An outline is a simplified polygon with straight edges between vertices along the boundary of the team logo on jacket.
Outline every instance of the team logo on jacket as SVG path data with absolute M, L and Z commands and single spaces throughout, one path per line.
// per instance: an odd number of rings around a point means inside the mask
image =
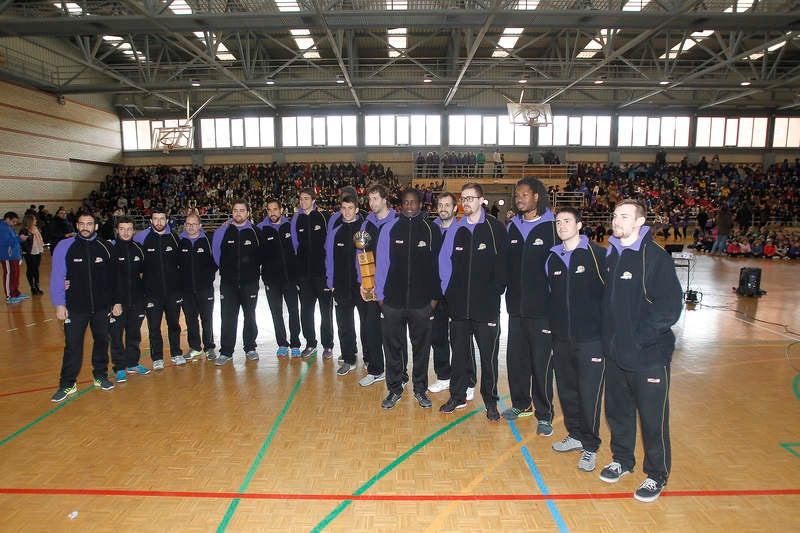
M 402 240 L 395 240 L 395 244 L 404 244 L 404 241 Z
M 579 265 L 576 269 L 575 273 L 578 274 L 583 273 L 585 272 L 585 268 L 583 265 Z
M 197 251 L 197 253 L 204 253 L 204 248 L 198 248 Z
M 181 249 L 182 252 L 187 252 L 190 250 L 186 249 Z
M 118 261 L 123 262 L 125 261 L 125 258 L 124 257 L 120 257 L 119 256 Z
M 304 232 L 304 228 L 300 228 L 299 227 L 298 232 Z
M 166 253 L 167 252 L 173 251 L 173 248 L 171 246 L 167 246 L 165 249 Z
M 427 244 L 424 240 L 420 240 L 418 244 L 417 243 L 417 247 L 421 247 L 420 248 L 428 246 L 427 245 Z
M 648 383 L 659 384 L 661 383 L 661 379 L 659 378 L 647 378 L 647 381 Z
M 96 257 L 94 262 L 97 263 L 102 263 L 103 261 L 104 260 L 100 257 Z
M 243 244 L 243 245 L 248 246 L 246 245 L 250 245 L 253 243 L 249 240 L 245 240 Z
M 537 238 L 532 244 L 534 246 L 541 246 L 545 244 L 541 238 Z
M 291 234 L 289 233 L 285 233 L 284 238 L 288 238 L 287 239 L 291 237 Z
M 463 251 L 463 247 L 457 246 L 455 247 L 455 251 Z
M 319 231 L 321 228 L 321 226 L 317 225 L 315 225 L 313 229 L 315 230 L 313 231 Z
M 148 308 L 154 308 L 154 303 L 150 302 L 148 302 L 146 306 Z
M 72 260 L 74 261 L 72 262 L 74 262 L 78 263 L 83 261 L 82 258 L 76 258 Z
M 344 247 L 344 243 L 338 242 L 336 243 L 337 247 Z
M 271 237 L 271 236 L 266 239 L 269 241 L 274 240 L 274 237 Z
M 518 240 L 517 239 L 513 239 L 509 242 L 512 244 L 517 244 L 518 242 Z
M 487 247 L 485 243 L 480 243 L 477 249 L 478 251 L 483 250 L 485 250 Z
M 591 360 L 591 362 L 595 363 L 599 363 L 603 361 L 602 357 L 592 357 Z
M 633 276 L 632 275 L 629 271 L 625 271 L 620 277 L 620 279 L 624 280 L 628 280 L 632 279 Z
M 562 271 L 560 270 L 553 272 L 553 276 L 560 276 L 562 273 Z
M 234 244 L 235 242 L 235 240 L 228 240 L 227 243 L 230 244 Z
M 135 262 L 140 261 L 140 257 L 139 256 L 135 256 L 134 259 Z
M 150 252 L 155 252 L 155 249 L 153 248 L 149 248 L 145 251 Z

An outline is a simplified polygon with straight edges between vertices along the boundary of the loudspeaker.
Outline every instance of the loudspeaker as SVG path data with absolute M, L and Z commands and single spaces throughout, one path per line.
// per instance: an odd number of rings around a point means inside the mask
M 671 254 L 674 253 L 679 253 L 683 251 L 684 245 L 682 244 L 665 244 L 664 248 L 667 252 Z
M 762 270 L 759 268 L 740 268 L 739 285 L 736 290 L 737 294 L 744 296 L 759 296 L 764 293 L 760 290 L 761 274 Z

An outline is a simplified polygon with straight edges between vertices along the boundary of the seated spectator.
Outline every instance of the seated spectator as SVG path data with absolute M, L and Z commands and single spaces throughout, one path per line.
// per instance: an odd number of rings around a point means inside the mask
M 763 248 L 763 257 L 770 259 L 776 256 L 777 252 L 777 248 L 774 245 L 773 241 L 769 238 Z

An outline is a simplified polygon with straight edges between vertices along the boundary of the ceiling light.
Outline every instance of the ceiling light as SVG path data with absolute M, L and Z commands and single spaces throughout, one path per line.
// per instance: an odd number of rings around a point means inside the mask
M 339 84 L 344 84 L 345 82 L 345 80 L 343 76 L 342 75 L 338 75 L 336 79 L 336 83 Z
M 525 84 L 528 82 L 528 78 L 526 77 L 522 77 L 516 81 L 520 84 Z
M 196 79 L 190 79 L 190 83 L 192 87 L 199 87 L 200 85 L 200 81 Z
M 265 81 L 266 85 L 273 85 L 275 84 L 275 80 L 271 78 L 267 78 Z
M 430 76 L 426 74 L 423 79 L 423 83 L 425 83 L 427 84 L 432 82 L 433 81 L 431 77 Z
M 751 85 L 751 81 L 747 80 L 744 80 L 740 82 L 741 87 L 742 86 L 749 86 Z
M 668 79 L 663 79 L 658 83 L 661 85 L 668 85 L 670 82 L 670 80 Z
M 600 85 L 604 84 L 604 79 L 597 79 L 592 82 L 596 85 Z

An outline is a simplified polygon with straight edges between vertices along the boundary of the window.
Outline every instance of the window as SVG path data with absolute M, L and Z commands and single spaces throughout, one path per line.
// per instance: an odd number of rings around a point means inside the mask
M 800 117 L 776 117 L 773 136 L 773 148 L 800 148 Z
M 368 115 L 364 116 L 365 146 L 397 146 L 414 145 L 418 146 L 439 145 L 441 141 L 441 117 L 437 115 Z
M 449 115 L 449 146 L 475 146 L 516 145 L 526 146 L 530 144 L 530 130 L 528 126 L 510 123 L 507 115 L 482 116 L 478 115 Z
M 205 149 L 224 148 L 247 148 L 274 147 L 274 117 L 246 117 L 244 118 L 208 118 L 200 120 L 201 138 L 201 147 Z M 170 121 L 165 121 L 165 126 L 169 126 Z
M 610 146 L 611 122 L 611 116 L 598 116 L 594 115 L 574 116 L 554 115 L 552 125 L 538 128 L 539 134 L 538 145 L 543 146 L 561 146 L 565 145 L 586 146 Z
M 697 147 L 720 147 L 724 146 L 746 148 L 766 146 L 766 136 L 768 121 L 767 117 L 741 117 L 737 118 L 715 117 L 698 117 L 696 143 Z
M 673 147 L 687 147 L 689 143 L 689 137 L 690 117 L 657 117 L 635 116 L 621 116 L 618 120 L 618 147 L 639 147 L 650 146 Z

